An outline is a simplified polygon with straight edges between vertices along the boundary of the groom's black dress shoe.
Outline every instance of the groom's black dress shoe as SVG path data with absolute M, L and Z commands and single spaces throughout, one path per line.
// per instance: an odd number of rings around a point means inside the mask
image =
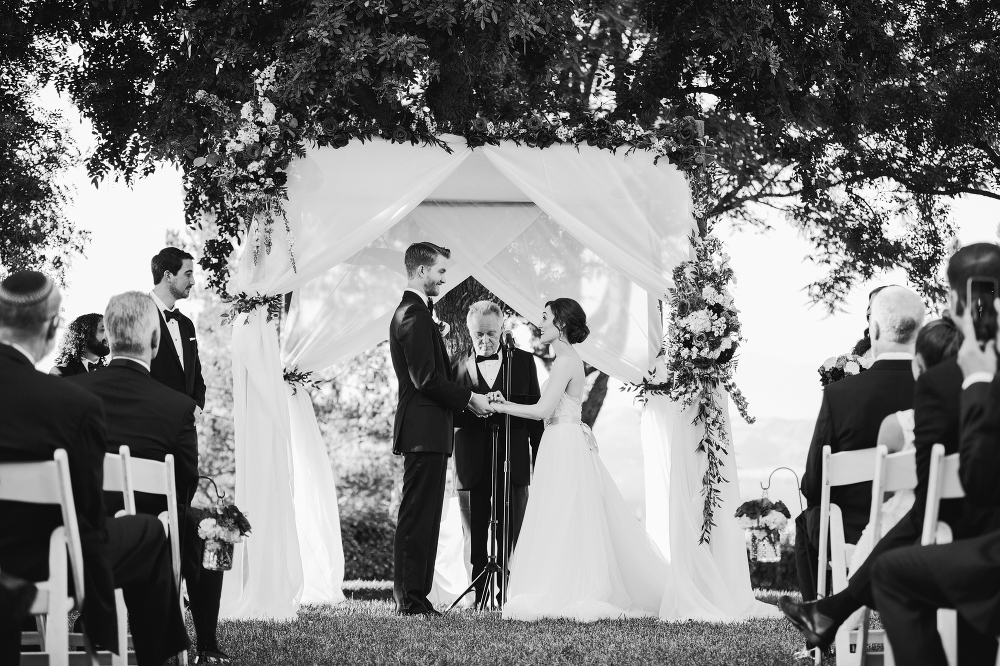
M 839 623 L 818 611 L 815 602 L 811 602 L 799 604 L 787 596 L 782 596 L 778 601 L 777 606 L 791 622 L 805 637 L 809 648 L 819 647 L 822 651 L 829 647 L 834 641 Z

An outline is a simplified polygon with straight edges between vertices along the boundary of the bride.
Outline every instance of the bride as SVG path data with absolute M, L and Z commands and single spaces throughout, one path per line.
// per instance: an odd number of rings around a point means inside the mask
M 600 458 L 592 432 L 581 421 L 581 397 L 585 382 L 583 363 L 573 346 L 585 340 L 589 333 L 583 308 L 573 299 L 559 298 L 547 303 L 542 318 L 541 341 L 550 344 L 556 356 L 548 382 L 537 405 L 523 405 L 507 402 L 498 394 L 492 394 L 494 410 L 519 418 L 545 419 L 545 431 L 539 447 L 530 495 L 517 545 L 512 557 L 507 602 L 501 615 L 507 619 L 569 618 L 581 621 L 659 614 L 667 580 L 668 564 L 628 507 Z

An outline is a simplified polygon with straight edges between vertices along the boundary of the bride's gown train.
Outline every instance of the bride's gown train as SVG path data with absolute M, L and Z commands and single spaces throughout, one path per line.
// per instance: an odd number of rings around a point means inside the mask
M 599 457 L 591 431 L 581 423 L 581 401 L 564 393 L 553 414 L 546 421 L 531 487 L 531 494 L 512 561 L 507 603 L 503 609 L 503 618 L 523 620 L 556 617 L 587 621 L 628 616 L 658 616 L 667 582 L 667 563 L 625 501 Z

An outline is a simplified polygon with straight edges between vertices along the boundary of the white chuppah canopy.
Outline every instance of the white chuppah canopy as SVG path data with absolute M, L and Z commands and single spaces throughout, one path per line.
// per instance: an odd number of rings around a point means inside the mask
M 410 243 L 428 239 L 453 250 L 447 289 L 471 275 L 536 325 L 545 300 L 562 296 L 577 298 L 587 311 L 593 334 L 579 349 L 586 361 L 618 379 L 638 383 L 653 365 L 663 336 L 658 301 L 671 285 L 671 269 L 690 255 L 689 236 L 695 228 L 685 175 L 664 160 L 655 166 L 649 153 L 617 154 L 594 147 L 553 146 L 544 150 L 507 143 L 470 150 L 461 137 L 445 137 L 453 152 L 438 147 L 397 144 L 378 139 L 341 148 L 312 148 L 289 168 L 287 215 L 293 237 L 294 269 L 285 246 L 291 239 L 275 224 L 270 254 L 261 245 L 255 262 L 252 228 L 229 292 L 272 296 L 296 291 L 297 311 L 279 350 L 278 332 L 262 307 L 237 319 L 233 329 L 234 410 L 236 425 L 236 499 L 253 521 L 253 535 L 237 549 L 233 572 L 226 577 L 222 612 L 227 617 L 291 618 L 301 603 L 334 603 L 342 600 L 343 560 L 334 476 L 307 391 L 294 392 L 283 380 L 283 368 L 317 372 L 386 340 L 389 320 L 404 287 L 403 252 Z M 649 506 L 646 523 L 669 560 L 671 542 L 697 544 L 701 504 L 699 497 L 674 502 L 674 488 L 696 495 L 701 472 L 685 469 L 690 487 L 670 482 L 680 466 L 669 464 L 671 444 L 694 448 L 700 435 L 665 398 L 658 398 L 642 433 L 647 457 L 647 491 L 654 497 L 670 496 L 672 508 Z M 730 563 L 724 576 L 709 566 L 677 562 L 675 567 L 705 583 L 704 616 L 737 617 L 749 613 L 753 600 L 742 541 L 734 578 Z M 681 504 L 695 513 L 684 522 L 673 515 Z M 703 554 L 711 560 L 723 556 L 705 545 Z M 733 458 L 726 477 L 736 489 Z M 718 513 L 731 515 L 736 506 L 725 505 Z

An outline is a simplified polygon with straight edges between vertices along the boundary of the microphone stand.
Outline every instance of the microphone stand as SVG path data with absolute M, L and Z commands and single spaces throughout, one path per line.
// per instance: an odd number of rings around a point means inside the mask
M 511 417 L 509 413 L 504 413 L 505 437 L 504 482 L 503 492 L 504 496 L 504 516 L 502 541 L 503 553 L 503 565 L 501 595 L 501 608 L 507 601 L 507 593 L 509 569 L 509 560 L 511 548 L 509 537 L 513 531 L 513 526 L 511 522 L 511 510 L 512 488 L 510 481 L 511 440 Z M 504 395 L 509 401 L 512 395 L 511 379 L 512 375 L 513 338 L 508 334 L 501 339 L 504 358 L 503 365 Z

